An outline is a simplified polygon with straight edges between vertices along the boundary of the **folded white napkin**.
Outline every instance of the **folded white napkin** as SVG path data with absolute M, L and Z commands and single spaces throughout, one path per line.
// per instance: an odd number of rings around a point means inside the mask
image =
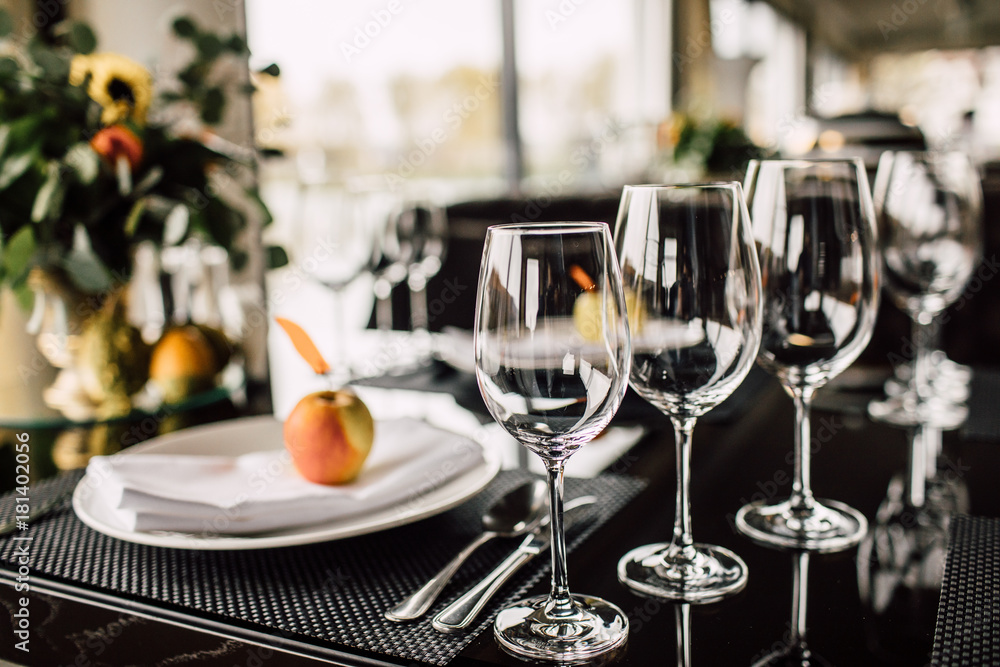
M 105 503 L 128 531 L 172 531 L 215 534 L 240 534 L 270 531 L 361 515 L 399 503 L 419 502 L 420 496 L 483 462 L 482 447 L 465 437 L 445 431 L 418 420 L 405 418 L 377 422 L 372 450 L 357 479 L 349 484 L 334 486 L 314 484 L 300 477 L 284 447 L 232 457 L 224 456 L 144 453 L 92 458 L 87 473 L 102 482 L 96 485 L 97 502 Z M 281 423 L 267 421 L 254 433 L 255 441 L 282 446 Z M 211 452 L 211 442 L 205 442 L 205 449 Z

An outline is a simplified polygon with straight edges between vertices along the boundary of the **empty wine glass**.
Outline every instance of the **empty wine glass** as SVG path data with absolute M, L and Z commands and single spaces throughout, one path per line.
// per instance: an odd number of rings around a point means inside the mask
M 677 458 L 677 503 L 673 541 L 634 548 L 618 564 L 619 581 L 640 594 L 692 602 L 711 602 L 745 587 L 748 569 L 740 558 L 723 547 L 693 543 L 690 507 L 690 464 L 692 435 L 697 419 L 724 400 L 744 380 L 757 355 L 761 339 L 761 293 L 760 270 L 751 235 L 747 210 L 739 183 L 672 186 L 625 186 L 616 223 L 615 240 L 621 264 L 632 342 L 631 385 L 637 393 L 671 418 L 675 431 Z
M 344 384 L 351 376 L 350 364 L 343 351 L 349 349 L 347 317 L 344 301 L 345 291 L 354 281 L 367 272 L 371 265 L 377 224 L 372 211 L 372 198 L 365 193 L 355 192 L 326 185 L 311 185 L 302 190 L 300 238 L 296 264 L 301 271 L 332 291 L 334 298 L 334 339 L 330 349 L 334 355 L 329 361 L 337 377 L 334 384 Z
M 488 229 L 478 285 L 475 336 L 476 375 L 482 395 L 493 418 L 523 445 L 538 455 L 545 465 L 549 482 L 552 571 L 551 594 L 518 602 L 498 613 L 493 631 L 502 648 L 521 657 L 572 663 L 611 651 L 626 642 L 629 621 L 619 608 L 589 595 L 569 594 L 563 521 L 563 477 L 565 460 L 607 427 L 626 393 L 629 362 L 629 335 L 619 271 L 608 226 L 602 223 L 501 224 Z
M 772 546 L 821 551 L 837 551 L 857 544 L 868 528 L 865 516 L 842 502 L 815 499 L 811 487 L 810 407 L 815 390 L 847 368 L 866 347 L 873 331 L 878 305 L 878 253 L 874 211 L 864 167 L 859 159 L 827 160 L 751 160 L 746 179 L 747 198 L 759 251 L 764 291 L 763 338 L 757 363 L 776 376 L 795 403 L 794 472 L 791 498 L 770 505 L 766 499 L 743 507 L 737 513 L 737 528 L 752 539 Z
M 375 308 L 376 326 L 381 331 L 388 331 L 393 329 L 393 320 L 392 293 L 396 286 L 406 280 L 409 261 L 408 252 L 412 251 L 412 246 L 401 244 L 398 232 L 401 211 L 396 209 L 390 211 L 383 219 L 384 224 L 377 229 L 371 268 L 374 280 L 373 289 L 376 302 Z
M 447 242 L 447 220 L 445 210 L 441 207 L 428 202 L 418 202 L 405 207 L 398 219 L 397 234 L 403 245 L 407 246 L 408 268 L 407 282 L 410 292 L 411 329 L 419 337 L 426 338 L 429 325 L 429 317 L 426 290 L 428 280 L 439 272 L 443 263 Z
M 967 156 L 958 152 L 900 152 L 885 152 L 879 162 L 873 196 L 878 217 L 886 288 L 894 303 L 909 315 L 912 322 L 912 342 L 915 354 L 905 390 L 882 401 L 871 402 L 869 412 L 873 418 L 899 425 L 922 425 L 948 429 L 958 427 L 965 419 L 968 410 L 963 403 L 968 388 L 956 386 L 956 370 L 940 372 L 955 366 L 935 362 L 935 319 L 959 297 L 972 275 L 980 254 L 982 193 L 978 174 Z

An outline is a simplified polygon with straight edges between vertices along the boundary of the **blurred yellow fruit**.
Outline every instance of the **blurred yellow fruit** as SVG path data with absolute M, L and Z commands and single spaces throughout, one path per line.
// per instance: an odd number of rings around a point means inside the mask
M 604 300 L 603 293 L 596 291 L 586 291 L 581 293 L 574 304 L 573 319 L 575 327 L 585 340 L 595 342 L 600 340 L 603 334 L 601 311 L 601 304 Z M 634 293 L 630 291 L 625 293 L 625 305 L 631 332 L 635 333 L 640 330 L 644 318 Z M 607 319 L 613 321 L 618 317 L 617 309 L 613 300 L 606 300 Z
M 201 327 L 194 325 L 184 325 L 167 330 L 154 347 L 150 364 L 150 379 L 159 388 L 167 402 L 176 402 L 195 394 L 212 388 L 215 383 L 215 376 L 224 366 L 229 355 L 222 359 L 220 353 L 227 349 L 216 339 L 207 335 Z

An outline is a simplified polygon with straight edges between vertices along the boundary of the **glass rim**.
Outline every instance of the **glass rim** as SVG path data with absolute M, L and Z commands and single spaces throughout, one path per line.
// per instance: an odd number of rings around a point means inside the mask
M 862 157 L 858 156 L 851 157 L 810 157 L 788 158 L 754 158 L 748 161 L 748 169 L 751 164 L 764 165 L 768 164 L 789 165 L 800 163 L 808 165 L 827 164 L 852 164 L 864 168 L 864 162 Z
M 544 222 L 518 222 L 490 225 L 487 229 L 487 233 L 509 233 L 513 232 L 525 234 L 542 234 L 557 231 L 569 233 L 578 233 L 599 231 L 603 228 L 610 228 L 608 223 L 596 221 L 546 221 Z
M 659 189 L 693 189 L 698 188 L 707 189 L 711 188 L 728 189 L 735 187 L 742 187 L 741 183 L 735 179 L 728 181 L 719 181 L 665 184 L 657 184 L 653 183 L 641 184 L 628 184 L 622 187 L 626 190 Z

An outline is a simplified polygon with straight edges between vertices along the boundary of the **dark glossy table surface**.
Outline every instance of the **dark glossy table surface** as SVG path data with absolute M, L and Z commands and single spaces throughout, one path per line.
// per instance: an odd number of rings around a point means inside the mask
M 733 529 L 734 514 L 746 500 L 788 494 L 791 468 L 786 460 L 792 447 L 793 411 L 790 398 L 768 377 L 725 422 L 706 418 L 695 430 L 692 499 L 695 539 L 728 547 L 745 559 L 751 575 L 745 591 L 719 603 L 691 607 L 689 640 L 692 665 L 749 665 L 789 638 L 794 555 L 754 545 Z M 74 599 L 71 591 L 57 596 L 35 593 L 32 598 L 33 638 L 30 655 L 13 650 L 9 626 L 0 623 L 0 657 L 21 664 L 127 665 L 132 664 L 287 665 L 316 664 L 316 660 L 275 650 L 265 638 L 258 644 L 234 638 L 223 624 L 208 631 L 165 622 L 152 613 L 137 614 L 109 599 L 104 607 Z M 670 603 L 636 597 L 616 582 L 615 569 L 618 559 L 633 546 L 670 539 L 674 512 L 674 438 L 665 419 L 642 419 L 653 429 L 640 444 L 610 467 L 612 471 L 648 478 L 649 486 L 613 519 L 570 556 L 570 580 L 573 590 L 599 595 L 618 604 L 631 618 L 629 643 L 611 664 L 641 666 L 677 663 L 679 609 Z M 928 665 L 939 593 L 934 587 L 913 590 L 901 585 L 879 614 L 865 607 L 859 597 L 857 550 L 810 557 L 808 583 L 808 637 L 811 648 L 832 665 Z M 839 499 L 861 510 L 872 522 L 892 477 L 906 469 L 909 439 L 905 431 L 870 422 L 862 410 L 873 393 L 823 391 L 813 415 L 813 486 L 818 496 Z M 955 431 L 944 435 L 943 475 L 968 489 L 971 514 L 1000 517 L 1000 493 L 997 489 L 1000 449 L 995 443 L 970 440 Z M 525 665 L 501 652 L 488 631 L 472 641 L 452 665 Z M 343 664 L 413 664 L 378 656 L 359 656 Z M 214 406 L 195 420 L 231 417 L 226 406 Z M 16 597 L 10 586 L 0 586 L 0 603 L 13 610 Z

